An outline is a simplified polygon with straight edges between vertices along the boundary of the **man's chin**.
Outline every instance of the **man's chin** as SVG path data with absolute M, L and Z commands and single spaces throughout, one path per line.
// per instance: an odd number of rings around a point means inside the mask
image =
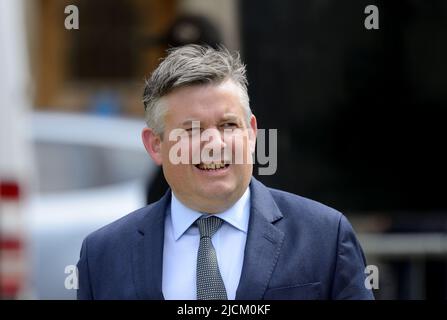
M 221 213 L 225 211 L 230 208 L 234 204 L 230 199 L 230 197 L 216 196 L 216 194 L 209 194 L 207 195 L 203 195 L 202 199 L 203 200 L 198 202 L 200 202 L 200 206 L 195 209 L 201 212 L 211 214 L 216 214 Z
M 212 182 L 214 183 L 205 184 L 200 186 L 200 194 L 203 199 L 210 201 L 223 201 L 231 199 L 233 194 L 235 193 L 236 189 L 234 185 L 227 182 Z
M 232 195 L 233 194 L 235 190 L 226 184 L 224 183 L 212 183 L 201 186 L 201 192 L 200 192 L 204 198 L 211 199 L 225 199 Z

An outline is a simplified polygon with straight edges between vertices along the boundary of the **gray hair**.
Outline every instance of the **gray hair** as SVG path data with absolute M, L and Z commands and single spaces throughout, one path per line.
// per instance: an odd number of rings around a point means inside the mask
M 175 89 L 189 85 L 206 84 L 218 84 L 226 80 L 231 79 L 240 89 L 241 104 L 245 110 L 248 124 L 252 113 L 249 104 L 249 99 L 247 91 L 248 81 L 247 83 L 245 66 L 241 61 L 239 53 L 231 54 L 225 47 L 221 46 L 216 49 L 208 46 L 194 45 L 187 45 L 175 48 L 168 50 L 168 55 L 159 65 L 146 82 L 143 97 L 143 101 L 145 108 L 146 125 L 156 133 L 162 135 L 164 130 L 164 117 L 167 109 L 162 100 L 163 97 Z

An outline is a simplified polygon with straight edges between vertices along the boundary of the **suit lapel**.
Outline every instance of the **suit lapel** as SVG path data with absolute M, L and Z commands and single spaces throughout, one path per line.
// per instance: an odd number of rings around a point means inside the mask
M 138 226 L 138 240 L 133 250 L 132 262 L 134 273 L 134 280 L 137 291 L 137 295 L 139 299 L 144 299 L 163 300 L 162 287 L 162 267 L 164 236 L 164 223 L 166 210 L 170 202 L 170 190 L 163 196 L 159 201 L 155 203 L 150 211 L 143 218 L 140 226 Z
M 251 190 L 251 206 L 248 232 L 242 272 L 236 295 L 236 300 L 255 300 L 262 299 L 266 290 L 274 268 L 277 262 L 284 238 L 284 233 L 272 224 L 283 217 L 268 189 L 256 179 L 252 178 L 250 186 Z

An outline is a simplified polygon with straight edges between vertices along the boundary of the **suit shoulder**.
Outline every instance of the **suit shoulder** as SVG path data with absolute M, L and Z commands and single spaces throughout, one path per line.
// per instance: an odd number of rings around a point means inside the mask
M 136 210 L 96 230 L 89 234 L 86 238 L 90 242 L 98 243 L 119 241 L 125 238 L 129 235 L 135 232 L 143 218 L 148 214 L 150 214 L 151 208 L 154 205 L 152 204 Z
M 280 210 L 287 218 L 296 218 L 302 220 L 309 220 L 319 222 L 329 222 L 338 224 L 344 215 L 337 210 L 317 201 L 285 191 L 272 188 L 268 188 Z

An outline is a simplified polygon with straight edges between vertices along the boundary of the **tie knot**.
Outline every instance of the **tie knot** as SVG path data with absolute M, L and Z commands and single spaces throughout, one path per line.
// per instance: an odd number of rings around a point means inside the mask
M 215 234 L 222 224 L 223 220 L 217 217 L 213 216 L 210 216 L 212 217 L 197 219 L 196 223 L 199 229 L 200 235 L 201 238 L 206 237 L 208 237 L 212 238 L 214 234 Z

